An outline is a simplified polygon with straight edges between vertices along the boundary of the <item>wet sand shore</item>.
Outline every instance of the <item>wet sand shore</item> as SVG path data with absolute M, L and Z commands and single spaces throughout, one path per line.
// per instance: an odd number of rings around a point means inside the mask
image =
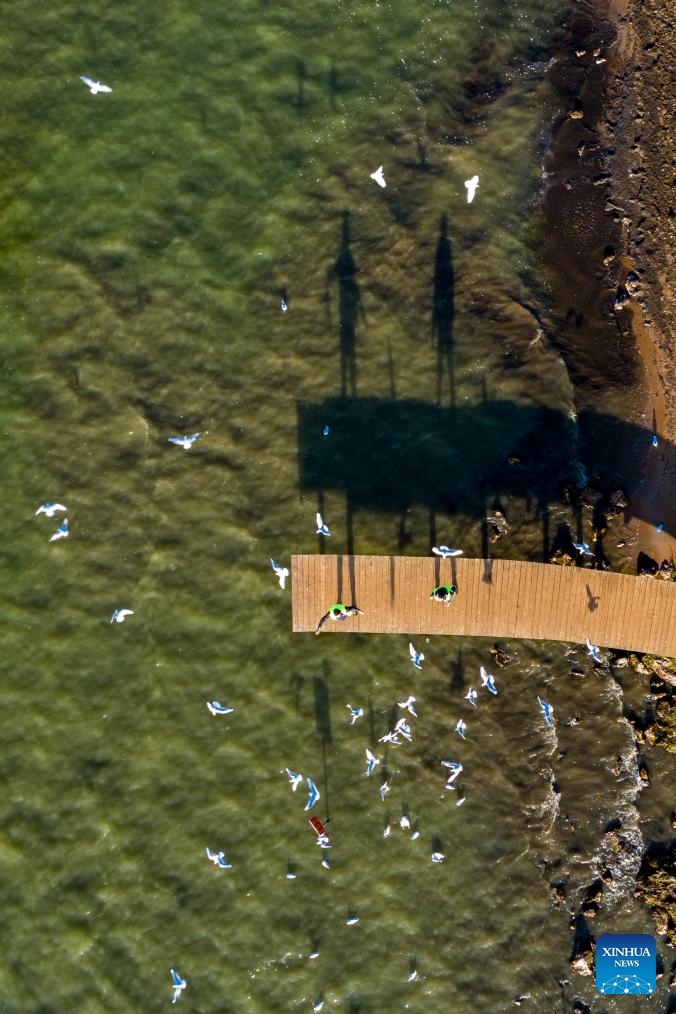
M 575 9 L 563 47 L 549 74 L 557 102 L 544 203 L 546 228 L 542 255 L 551 268 L 554 303 L 552 329 L 576 388 L 583 460 L 589 465 L 591 485 L 624 486 L 631 500 L 627 515 L 633 558 L 643 552 L 658 563 L 676 556 L 676 368 L 672 361 L 674 314 L 672 269 L 675 234 L 673 211 L 674 140 L 670 133 L 676 62 L 668 16 L 654 1 L 612 4 L 599 0 Z M 603 412 L 632 425 L 633 439 L 616 444 L 595 434 L 592 420 Z

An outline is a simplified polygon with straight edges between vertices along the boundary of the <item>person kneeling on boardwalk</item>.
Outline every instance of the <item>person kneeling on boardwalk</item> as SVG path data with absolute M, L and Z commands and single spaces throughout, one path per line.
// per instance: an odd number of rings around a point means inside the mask
M 332 605 L 327 613 L 323 615 L 319 621 L 314 634 L 319 634 L 319 633 L 328 620 L 340 621 L 344 621 L 348 619 L 353 615 L 362 614 L 362 610 L 353 605 L 347 606 L 342 603 L 337 603 Z
M 442 602 L 446 605 L 449 605 L 458 592 L 458 589 L 456 585 L 442 585 L 435 587 L 429 597 L 437 601 Z

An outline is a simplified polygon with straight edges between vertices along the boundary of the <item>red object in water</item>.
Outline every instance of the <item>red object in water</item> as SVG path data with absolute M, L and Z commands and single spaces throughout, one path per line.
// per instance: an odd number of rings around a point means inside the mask
M 326 836 L 328 839 L 328 835 L 323 824 L 321 822 L 315 815 L 308 820 L 310 824 L 313 828 L 318 836 Z

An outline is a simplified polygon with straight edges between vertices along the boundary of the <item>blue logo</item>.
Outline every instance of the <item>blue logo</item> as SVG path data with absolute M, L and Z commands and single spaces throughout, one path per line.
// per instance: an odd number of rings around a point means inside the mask
M 656 983 L 656 944 L 653 936 L 646 934 L 604 934 L 598 938 L 596 946 L 596 987 L 600 994 L 653 994 Z

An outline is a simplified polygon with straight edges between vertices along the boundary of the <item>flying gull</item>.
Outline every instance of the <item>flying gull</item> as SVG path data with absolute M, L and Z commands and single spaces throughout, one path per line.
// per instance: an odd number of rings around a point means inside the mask
M 274 572 L 279 581 L 280 586 L 284 591 L 286 578 L 289 576 L 289 570 L 271 559 L 271 565 Z
M 175 1004 L 179 999 L 183 990 L 187 987 L 187 981 L 181 978 L 181 977 L 174 969 L 170 969 L 173 987 L 173 994 L 172 1003 Z
M 112 93 L 113 89 L 99 81 L 95 81 L 85 75 L 81 75 L 80 79 L 89 89 L 91 93 L 95 95 L 99 93 Z
M 386 182 L 384 176 L 383 170 L 383 166 L 381 164 L 376 171 L 370 174 L 370 178 L 376 182 L 378 186 L 382 188 L 386 188 Z
M 224 706 L 216 700 L 207 702 L 208 709 L 213 716 L 222 715 L 226 715 L 233 712 L 235 710 L 230 707 Z
M 52 542 L 69 536 L 69 526 L 68 519 L 64 519 L 64 520 L 54 534 L 50 537 L 49 541 Z
M 423 653 L 416 650 L 412 643 L 409 642 L 409 652 L 412 664 L 417 670 L 422 670 L 422 661 L 424 661 L 425 657 Z
M 186 450 L 190 449 L 195 441 L 200 438 L 200 433 L 194 433 L 194 434 L 182 436 L 172 436 L 168 438 L 168 442 L 182 447 Z
M 38 507 L 34 515 L 36 516 L 44 513 L 46 517 L 51 518 L 54 516 L 57 511 L 61 511 L 65 512 L 67 509 L 63 504 L 52 502 L 47 502 Z
M 467 190 L 467 203 L 471 203 L 473 200 L 479 185 L 479 176 L 475 174 L 474 176 L 464 182 L 465 187 Z

